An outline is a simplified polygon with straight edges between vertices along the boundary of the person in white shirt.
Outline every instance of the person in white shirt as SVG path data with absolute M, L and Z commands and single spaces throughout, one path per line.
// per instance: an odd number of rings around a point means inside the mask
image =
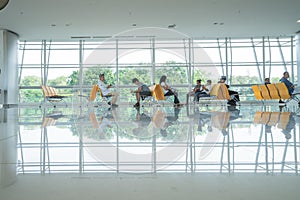
M 103 96 L 111 96 L 112 98 L 112 100 L 108 102 L 108 104 L 113 106 L 115 107 L 119 106 L 116 103 L 118 99 L 119 93 L 117 92 L 113 92 L 109 89 L 113 86 L 111 84 L 107 85 L 105 82 L 105 76 L 104 74 L 100 74 L 99 77 L 98 85 L 100 88 L 102 92 Z
M 209 95 L 212 88 L 212 81 L 211 80 L 207 80 L 205 87 L 207 90 L 204 91 Z
M 163 77 L 162 75 L 159 82 L 164 91 L 164 96 L 174 96 L 174 105 L 176 106 L 180 105 L 180 102 L 178 98 L 178 93 L 173 87 L 172 89 L 169 85 L 168 86 L 166 82 L 167 78 L 164 74 Z

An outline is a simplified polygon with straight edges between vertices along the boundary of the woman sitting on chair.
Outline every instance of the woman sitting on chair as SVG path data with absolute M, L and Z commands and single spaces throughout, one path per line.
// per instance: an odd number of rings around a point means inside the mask
M 166 79 L 168 78 L 164 75 L 162 76 L 161 77 L 159 82 L 162 87 L 164 91 L 164 96 L 174 96 L 174 103 L 176 106 L 181 104 L 180 103 L 180 102 L 178 98 L 178 92 L 173 88 L 172 88 L 166 84 Z

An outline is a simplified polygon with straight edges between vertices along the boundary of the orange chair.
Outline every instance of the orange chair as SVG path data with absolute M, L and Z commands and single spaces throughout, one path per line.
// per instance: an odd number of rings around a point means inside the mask
M 268 84 L 266 85 L 269 91 L 269 92 L 271 99 L 277 99 L 277 100 L 281 99 L 281 96 L 280 98 L 278 90 L 275 85 L 276 84 Z
M 283 100 L 289 100 L 291 99 L 291 95 L 290 95 L 288 90 L 285 84 L 283 83 L 276 83 L 275 85 L 277 88 L 279 92 L 280 98 Z
M 251 86 L 251 87 L 254 93 L 254 95 L 257 101 L 258 100 L 264 100 L 261 93 L 260 89 L 258 85 L 255 85 Z
M 271 98 L 270 93 L 269 95 L 269 91 L 266 85 L 262 84 L 263 85 L 259 85 L 260 90 L 263 98 L 265 100 L 270 100 Z

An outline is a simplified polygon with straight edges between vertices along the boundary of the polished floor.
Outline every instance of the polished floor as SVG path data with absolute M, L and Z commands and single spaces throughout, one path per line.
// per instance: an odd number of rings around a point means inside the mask
M 113 109 L 106 105 L 93 106 L 41 106 L 20 106 L 0 109 L 0 200 L 21 199 L 98 199 L 202 199 L 243 199 L 297 199 L 300 193 L 297 188 L 299 184 L 300 136 L 299 132 L 300 112 L 297 105 L 291 103 L 285 106 L 279 106 L 278 103 L 262 104 L 243 104 L 239 106 L 230 106 L 216 103 L 188 105 L 177 108 L 167 104 L 145 105 L 138 110 L 129 105 L 121 105 Z

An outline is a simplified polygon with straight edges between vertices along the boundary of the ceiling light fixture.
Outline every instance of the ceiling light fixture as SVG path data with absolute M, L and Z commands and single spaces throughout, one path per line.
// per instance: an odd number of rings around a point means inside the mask
M 300 19 L 296 21 L 298 22 L 296 23 L 300 23 Z
M 0 11 L 6 7 L 9 2 L 9 0 L 0 0 Z
M 176 24 L 171 24 L 167 26 L 169 27 L 167 28 L 176 28 Z

